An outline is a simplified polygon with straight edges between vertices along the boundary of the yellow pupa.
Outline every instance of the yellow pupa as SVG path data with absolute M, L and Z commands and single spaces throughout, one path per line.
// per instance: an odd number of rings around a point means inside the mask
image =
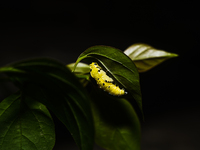
M 113 83 L 114 82 L 112 78 L 108 76 L 107 76 L 106 72 L 102 70 L 100 66 L 95 62 L 94 62 L 90 64 L 90 72 L 91 76 L 95 79 L 100 88 L 101 88 L 105 91 L 106 91 L 110 94 L 112 95 L 119 96 L 126 94 L 128 93 L 123 90 L 125 89 L 120 89 L 118 86 Z

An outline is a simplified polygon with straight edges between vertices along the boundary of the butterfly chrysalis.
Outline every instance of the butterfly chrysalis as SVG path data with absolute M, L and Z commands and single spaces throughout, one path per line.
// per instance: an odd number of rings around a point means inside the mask
M 109 94 L 113 95 L 118 96 L 120 96 L 128 93 L 123 89 L 120 89 L 119 86 L 118 86 L 114 84 L 114 80 L 106 74 L 106 72 L 99 66 L 98 65 L 96 62 L 94 62 L 90 64 L 90 72 L 91 76 L 95 79 L 100 88 L 102 88 L 105 92 L 106 90 Z

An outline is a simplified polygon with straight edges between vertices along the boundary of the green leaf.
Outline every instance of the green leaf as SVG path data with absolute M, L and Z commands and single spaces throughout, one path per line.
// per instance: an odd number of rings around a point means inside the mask
M 5 150 L 51 150 L 55 143 L 55 137 L 54 124 L 49 112 L 46 107 L 42 104 L 33 100 L 29 97 L 27 97 L 19 92 L 12 95 L 3 100 L 0 104 L 0 149 Z
M 177 57 L 178 55 L 174 53 L 170 53 L 162 50 L 158 50 L 146 44 L 133 44 L 124 51 L 124 53 L 132 59 L 138 69 L 139 72 L 144 72 L 149 70 L 157 65 L 170 58 Z
M 90 72 L 90 68 L 88 64 L 83 63 L 79 62 L 81 63 L 77 64 L 76 69 L 73 71 L 75 64 L 75 63 L 68 64 L 67 67 L 72 71 L 76 73 L 86 74 Z
M 79 80 L 84 87 L 88 84 L 89 76 L 90 68 L 88 64 L 82 63 L 81 62 L 76 66 L 76 70 L 74 70 L 74 72 L 73 70 L 75 65 L 75 63 L 68 64 L 67 66 L 76 76 L 77 78 L 78 76 Z
M 33 59 L 31 60 L 27 60 L 20 62 L 12 64 L 0 70 L 4 70 L 3 72 L 7 74 L 20 89 L 28 95 L 47 106 L 65 125 L 71 133 L 77 144 L 81 150 L 90 150 L 93 148 L 94 132 L 93 121 L 91 111 L 90 102 L 87 93 L 78 80 L 68 69 L 66 66 L 54 60 L 50 59 Z
M 129 102 L 125 99 L 114 98 L 102 96 L 102 94 L 96 94 L 93 98 L 92 103 L 92 107 L 95 126 L 95 142 L 100 146 L 106 149 L 107 150 L 140 150 L 140 144 L 141 134 L 140 123 L 135 111 Z
M 111 77 L 119 84 L 121 88 L 123 87 L 136 101 L 141 111 L 142 111 L 142 98 L 140 88 L 139 78 L 139 74 L 137 69 L 135 65 L 130 58 L 121 51 L 118 49 L 112 47 L 106 46 L 94 46 L 89 48 L 80 55 L 76 62 L 76 63 L 75 67 L 81 60 L 86 59 L 91 59 L 91 57 L 94 61 L 98 61 L 100 66 L 102 66 Z

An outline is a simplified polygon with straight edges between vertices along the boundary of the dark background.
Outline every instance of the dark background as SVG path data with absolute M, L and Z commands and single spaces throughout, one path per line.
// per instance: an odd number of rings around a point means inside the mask
M 145 122 L 142 122 L 142 150 L 196 150 L 200 148 L 199 144 L 200 136 L 199 125 L 200 127 L 199 94 L 198 71 L 199 41 L 200 37 L 199 20 L 199 12 L 198 3 L 190 0 L 174 1 L 162 1 L 158 0 L 150 1 L 127 0 L 119 1 L 106 0 L 96 1 L 77 1 L 46 0 L 42 1 L 37 0 L 31 1 L 0 1 L 0 67 L 9 63 L 27 58 L 37 57 L 42 56 L 55 58 L 66 64 L 75 62 L 80 53 L 91 46 L 98 45 L 106 45 L 115 47 L 124 50 L 129 46 L 138 42 L 148 44 L 156 48 L 179 54 L 179 57 L 168 60 L 155 68 L 145 73 L 140 74 L 141 82 L 141 88 L 143 96 L 143 106 L 145 118 Z M 55 120 L 57 140 L 54 150 L 61 150 L 65 147 L 71 150 L 78 150 L 68 132 L 62 124 Z M 1 100 L 16 89 L 10 85 L 0 85 L 0 96 Z M 96 146 L 95 149 L 100 149 Z

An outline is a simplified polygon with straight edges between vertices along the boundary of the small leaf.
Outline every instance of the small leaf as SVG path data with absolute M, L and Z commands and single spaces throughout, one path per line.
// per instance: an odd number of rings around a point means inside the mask
M 90 72 L 90 68 L 88 64 L 82 63 L 80 62 L 76 67 L 75 71 L 73 71 L 75 63 L 68 64 L 67 67 L 72 71 L 76 73 L 78 73 L 85 74 Z
M 141 134 L 140 123 L 135 111 L 129 102 L 125 99 L 121 99 L 113 97 L 106 97 L 96 93 L 93 98 L 92 101 L 92 105 L 93 115 L 95 126 L 95 142 L 100 146 L 106 149 L 107 150 L 140 150 L 140 142 Z
M 112 47 L 106 46 L 94 46 L 89 48 L 80 55 L 76 62 L 76 63 L 75 67 L 81 60 L 90 59 L 93 59 L 94 61 L 98 61 L 100 64 L 105 70 L 115 81 L 121 85 L 121 89 L 123 87 L 136 101 L 141 111 L 142 111 L 142 100 L 140 88 L 139 78 L 139 74 L 137 69 L 135 65 L 130 58 L 121 51 L 118 49 Z M 91 60 L 90 61 L 92 64 Z
M 48 107 L 65 125 L 71 133 L 75 141 L 81 150 L 91 150 L 93 147 L 94 134 L 93 121 L 91 111 L 89 98 L 85 90 L 79 82 L 77 78 L 71 73 L 66 66 L 54 60 L 50 59 L 43 59 L 35 59 L 27 60 L 15 63 L 5 67 L 2 69 L 4 73 L 13 80 L 14 83 L 27 95 L 42 103 Z
M 17 150 L 21 149 L 26 150 L 52 150 L 55 143 L 55 137 L 54 124 L 49 112 L 44 105 L 38 102 L 34 101 L 30 98 L 19 92 L 12 95 L 3 100 L 0 104 L 0 149 L 5 150 Z
M 176 54 L 167 52 L 162 50 L 158 50 L 146 44 L 133 44 L 124 51 L 124 53 L 132 59 L 138 69 L 139 72 L 143 72 L 147 71 L 164 61 L 170 58 L 177 57 L 178 55 Z
M 75 74 L 78 79 L 79 77 L 79 80 L 84 87 L 88 84 L 89 76 L 90 68 L 88 64 L 82 63 L 81 62 L 76 66 L 76 70 L 74 70 L 73 72 L 73 70 L 75 65 L 75 63 L 68 64 L 67 67 Z

